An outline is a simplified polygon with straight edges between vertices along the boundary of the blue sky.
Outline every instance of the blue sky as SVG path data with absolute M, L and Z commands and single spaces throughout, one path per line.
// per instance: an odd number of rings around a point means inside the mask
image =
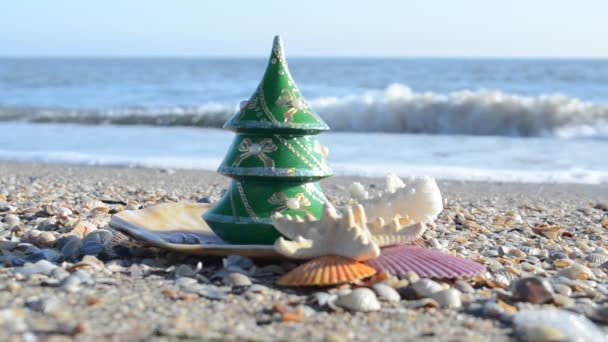
M 153 0 L 54 0 L 44 1 L 22 0 L 0 2 L 0 56 L 265 56 L 274 34 L 282 34 L 290 56 L 426 56 L 449 57 L 455 56 L 476 57 L 608 57 L 608 0 L 464 0 L 450 1 L 426 0 L 422 1 L 390 0 L 359 1 L 303 0 L 268 1 L 192 0 L 157 1 Z

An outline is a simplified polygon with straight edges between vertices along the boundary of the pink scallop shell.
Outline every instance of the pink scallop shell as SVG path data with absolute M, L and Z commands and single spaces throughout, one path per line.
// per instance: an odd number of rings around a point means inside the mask
M 485 272 L 485 267 L 478 263 L 459 257 L 450 255 L 434 250 L 414 245 L 399 245 L 386 247 L 381 250 L 381 255 L 377 258 L 365 262 L 380 272 L 386 272 L 393 275 L 401 276 L 410 271 L 416 273 L 421 277 L 442 279 L 470 277 Z

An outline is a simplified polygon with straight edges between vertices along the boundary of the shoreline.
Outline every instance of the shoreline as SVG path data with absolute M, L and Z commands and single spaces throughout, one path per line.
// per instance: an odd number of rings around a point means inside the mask
M 70 174 L 81 176 L 88 173 L 109 181 L 112 176 L 119 175 L 124 179 L 116 178 L 118 182 L 126 180 L 145 183 L 147 181 L 139 177 L 164 178 L 171 179 L 180 185 L 189 180 L 195 183 L 202 183 L 197 177 L 207 179 L 215 184 L 227 186 L 230 178 L 213 171 L 196 169 L 162 168 L 135 166 L 111 165 L 83 165 L 59 163 L 41 163 L 0 161 L 0 174 L 18 174 L 33 177 L 45 177 L 64 176 Z M 540 199 L 594 201 L 608 201 L 608 183 L 592 184 L 568 183 L 536 183 L 492 181 L 448 180 L 436 179 L 443 195 L 453 195 L 460 198 L 466 193 L 470 195 L 482 195 L 494 197 L 518 198 L 522 199 L 525 195 L 530 200 Z M 367 186 L 383 186 L 385 180 L 381 177 L 365 176 L 346 176 L 339 175 L 320 180 L 321 184 L 333 188 L 337 187 L 346 192 L 345 187 L 353 182 L 358 181 Z M 184 177 L 183 181 L 179 181 L 178 177 Z

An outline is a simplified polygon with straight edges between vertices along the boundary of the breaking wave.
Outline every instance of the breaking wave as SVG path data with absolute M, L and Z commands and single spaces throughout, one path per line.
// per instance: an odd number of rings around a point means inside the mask
M 403 84 L 394 84 L 381 91 L 372 91 L 341 97 L 322 97 L 310 99 L 310 104 L 335 131 L 377 132 L 515 136 L 550 136 L 566 138 L 587 138 L 608 139 L 608 105 L 589 102 L 559 94 L 534 96 L 515 95 L 493 90 L 466 90 L 442 94 L 430 92 L 416 92 Z M 234 112 L 237 106 L 213 103 L 200 106 L 184 106 L 155 108 L 139 107 L 105 110 L 92 110 L 57 108 L 17 107 L 0 107 L 0 121 L 24 121 L 38 123 L 63 123 L 133 125 L 214 127 L 220 127 Z

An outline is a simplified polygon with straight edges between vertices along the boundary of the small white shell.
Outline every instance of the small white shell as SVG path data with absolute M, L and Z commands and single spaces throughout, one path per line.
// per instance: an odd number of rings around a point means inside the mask
M 386 284 L 382 283 L 377 283 L 372 286 L 372 287 L 375 292 L 380 300 L 382 300 L 390 302 L 399 302 L 401 298 L 398 292 L 393 288 Z
M 432 294 L 431 298 L 435 300 L 439 304 L 441 308 L 458 308 L 462 307 L 461 294 L 457 289 L 451 288 L 450 289 L 446 289 Z
M 443 287 L 438 283 L 434 281 L 427 278 L 424 278 L 412 284 L 412 287 L 418 296 L 423 297 L 431 297 L 435 293 L 442 291 Z
M 340 297 L 336 300 L 335 304 L 340 307 L 353 311 L 360 311 L 364 312 L 375 311 L 380 310 L 381 306 L 374 292 L 368 288 L 359 288 L 354 290 L 350 293 L 346 295 Z

